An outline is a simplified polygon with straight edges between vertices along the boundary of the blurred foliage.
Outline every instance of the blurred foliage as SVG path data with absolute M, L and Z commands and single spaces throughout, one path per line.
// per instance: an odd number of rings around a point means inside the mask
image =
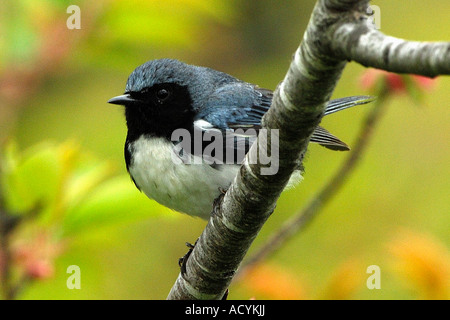
M 332 275 L 328 277 L 323 287 L 318 290 L 319 296 L 312 294 L 318 291 L 312 290 L 312 283 L 301 274 L 273 263 L 269 264 L 265 263 L 259 265 L 252 269 L 238 281 L 236 290 L 247 289 L 260 299 L 273 299 L 277 300 L 284 299 L 296 300 L 301 299 L 321 299 L 334 300 L 359 299 L 361 290 L 367 290 L 366 281 L 369 275 L 366 271 L 367 263 L 360 258 L 349 258 L 335 268 Z M 389 252 L 385 258 L 388 264 L 380 278 L 380 286 L 382 290 L 385 286 L 383 278 L 391 277 L 400 279 L 407 288 L 414 293 L 414 297 L 418 299 L 440 299 L 445 300 L 450 297 L 450 256 L 448 250 L 438 241 L 422 234 L 418 234 L 407 230 L 401 230 L 398 235 L 389 240 L 386 246 Z
M 400 230 L 399 234 L 388 244 L 388 248 L 391 254 L 391 268 L 393 273 L 402 279 L 411 290 L 417 292 L 419 299 L 450 299 L 450 255 L 447 248 L 437 240 L 430 236 L 415 233 L 408 230 Z
M 58 145 L 44 143 L 33 147 L 19 155 L 15 144 L 8 145 L 4 153 L 2 161 L 2 181 L 3 199 L 6 211 L 15 215 L 21 215 L 37 207 L 36 219 L 40 220 L 45 227 L 54 226 L 58 228 L 58 234 L 64 237 L 70 236 L 75 233 L 88 231 L 92 227 L 96 228 L 111 222 L 118 223 L 144 217 L 159 212 L 156 210 L 148 211 L 139 206 L 139 198 L 128 187 L 130 178 L 124 175 L 117 176 L 115 168 L 109 162 L 101 162 L 88 153 L 83 152 L 72 141 Z
M 179 271 L 176 260 L 186 252 L 185 241 L 194 242 L 206 222 L 171 212 L 137 192 L 125 171 L 123 149 L 126 129 L 121 109 L 105 102 L 123 91 L 128 74 L 138 65 L 150 59 L 168 57 L 221 70 L 247 81 L 272 89 L 281 81 L 306 26 L 315 0 L 302 0 L 285 2 L 240 0 L 221 1 L 181 0 L 160 1 L 4 0 L 0 12 L 0 121 L 2 213 L 8 215 L 15 226 L 9 240 L 13 260 L 12 281 L 21 286 L 17 299 L 165 299 Z M 403 299 L 448 298 L 449 252 L 449 140 L 448 121 L 450 98 L 448 76 L 433 82 L 432 92 L 417 90 L 417 86 L 424 88 L 424 79 L 388 76 L 399 89 L 398 95 L 389 101 L 388 111 L 359 167 L 343 189 L 307 229 L 249 275 L 232 285 L 229 298 L 310 299 Z M 373 2 L 381 8 L 381 30 L 386 34 L 414 40 L 448 40 L 450 3 L 444 0 L 400 2 L 380 0 Z M 276 210 L 255 241 L 256 248 L 289 216 L 300 209 L 333 173 L 345 156 L 312 145 L 305 161 L 305 179 L 299 187 L 283 193 Z M 386 75 L 377 73 L 359 79 L 365 68 L 350 62 L 335 92 L 335 97 L 366 93 Z M 354 133 L 370 105 L 324 118 L 323 125 L 351 145 Z M 381 290 L 369 290 L 366 286 L 366 267 L 375 264 L 381 268 Z M 68 30 L 66 25 L 68 5 L 78 5 L 81 10 L 81 30 Z M 78 265 L 81 269 L 81 290 L 69 290 L 66 286 L 68 265 Z M 5 271 L 4 256 L 0 255 L 0 273 Z
M 96 29 L 89 36 L 84 45 L 80 55 L 83 62 L 91 62 L 96 66 L 103 65 L 109 67 L 123 66 L 129 68 L 129 59 L 136 59 L 136 51 L 148 52 L 153 48 L 189 48 L 201 38 L 205 32 L 202 28 L 203 23 L 210 21 L 227 25 L 232 23 L 234 15 L 232 1 L 225 1 L 215 0 L 207 2 L 201 0 L 155 1 L 138 0 L 133 2 L 121 1 L 110 1 L 105 10 L 99 13 L 98 18 L 92 22 L 91 28 Z M 105 52 L 110 53 L 105 56 Z
M 60 145 L 42 143 L 20 153 L 14 143 L 9 143 L 0 155 L 0 193 L 1 197 L 0 212 L 0 223 L 1 241 L 11 243 L 6 247 L 0 247 L 0 265 L 8 264 L 8 274 L 15 274 L 10 280 L 17 277 L 16 284 L 9 283 L 3 284 L 4 296 L 8 298 L 7 287 L 20 287 L 15 292 L 20 293 L 22 282 L 52 277 L 54 273 L 54 260 L 61 254 L 74 237 L 80 234 L 104 227 L 110 224 L 124 223 L 158 214 L 161 210 L 147 210 L 135 192 L 131 192 L 129 185 L 129 177 L 113 175 L 114 169 L 110 163 L 99 161 L 89 154 L 81 151 L 77 145 L 72 142 L 67 142 Z

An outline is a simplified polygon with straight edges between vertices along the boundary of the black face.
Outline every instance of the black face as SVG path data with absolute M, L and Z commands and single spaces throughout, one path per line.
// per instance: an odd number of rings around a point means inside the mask
M 138 138 L 143 134 L 148 134 L 154 136 L 170 138 L 173 131 L 178 128 L 183 128 L 191 130 L 193 122 L 193 113 L 191 99 L 187 88 L 173 83 L 154 84 L 152 87 L 147 87 L 138 92 L 126 92 L 130 98 L 125 104 L 125 113 L 128 129 L 128 135 L 127 140 L 132 141 Z

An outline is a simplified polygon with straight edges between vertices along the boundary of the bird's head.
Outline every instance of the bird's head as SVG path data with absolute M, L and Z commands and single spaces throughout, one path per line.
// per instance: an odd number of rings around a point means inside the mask
M 170 134 L 174 129 L 187 126 L 193 122 L 193 115 L 192 96 L 189 89 L 190 81 L 195 78 L 195 68 L 176 60 L 167 59 L 151 60 L 136 68 L 129 77 L 126 86 L 125 93 L 109 100 L 108 103 L 125 106 L 125 112 L 128 128 L 129 130 L 136 131 L 136 135 L 145 134 L 163 135 Z

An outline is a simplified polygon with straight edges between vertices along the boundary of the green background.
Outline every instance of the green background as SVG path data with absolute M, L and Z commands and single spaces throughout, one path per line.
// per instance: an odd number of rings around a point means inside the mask
M 208 1 L 192 0 L 148 1 L 8 1 L 3 1 L 0 16 L 0 100 L 1 141 L 14 139 L 22 150 L 46 140 L 60 144 L 69 139 L 75 141 L 82 150 L 96 159 L 110 163 L 127 196 L 127 204 L 115 210 L 110 223 L 94 222 L 63 239 L 66 245 L 54 262 L 54 271 L 50 277 L 33 281 L 25 286 L 17 298 L 26 299 L 165 299 L 179 272 L 177 261 L 186 251 L 185 242 L 194 242 L 207 222 L 165 209 L 138 192 L 127 176 L 123 158 L 123 147 L 126 131 L 122 107 L 106 104 L 109 98 L 123 93 L 128 75 L 139 65 L 150 59 L 169 57 L 220 70 L 262 87 L 274 89 L 284 76 L 305 29 L 315 1 Z M 265 262 L 268 271 L 258 276 L 272 287 L 264 291 L 244 279 L 231 285 L 229 299 L 270 298 L 419 299 L 429 297 L 434 287 L 449 284 L 449 162 L 450 158 L 449 133 L 450 78 L 439 76 L 432 89 L 425 91 L 420 104 L 404 93 L 389 99 L 387 109 L 366 153 L 346 184 L 310 225 Z M 380 7 L 382 32 L 401 38 L 426 41 L 450 40 L 450 2 L 446 0 L 380 1 L 371 2 Z M 301 209 L 345 160 L 347 153 L 333 152 L 316 145 L 311 145 L 304 163 L 306 170 L 303 183 L 291 190 L 284 192 L 275 211 L 253 244 L 250 253 L 259 247 L 290 216 Z M 372 106 L 367 105 L 327 117 L 322 125 L 352 146 L 362 121 Z M 368 93 L 358 83 L 365 68 L 355 63 L 349 63 L 334 93 L 334 98 Z M 81 8 L 81 30 L 67 30 L 65 23 L 69 15 L 65 10 L 72 3 Z M 81 290 L 68 290 L 66 267 L 77 264 L 81 270 Z M 381 290 L 368 290 L 366 267 L 377 264 L 381 271 Z M 294 288 L 281 289 L 278 276 L 284 277 Z M 409 260 L 408 250 L 429 253 Z M 400 243 L 407 245 L 405 250 L 398 249 Z M 437 298 L 447 298 L 448 291 Z

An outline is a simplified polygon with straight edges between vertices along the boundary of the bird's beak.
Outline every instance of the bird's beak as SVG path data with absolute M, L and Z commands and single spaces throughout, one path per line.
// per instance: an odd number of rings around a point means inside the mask
M 129 94 L 124 94 L 111 98 L 109 101 L 108 99 L 108 103 L 119 105 L 124 105 L 129 104 L 136 101 L 136 100 L 132 98 Z

